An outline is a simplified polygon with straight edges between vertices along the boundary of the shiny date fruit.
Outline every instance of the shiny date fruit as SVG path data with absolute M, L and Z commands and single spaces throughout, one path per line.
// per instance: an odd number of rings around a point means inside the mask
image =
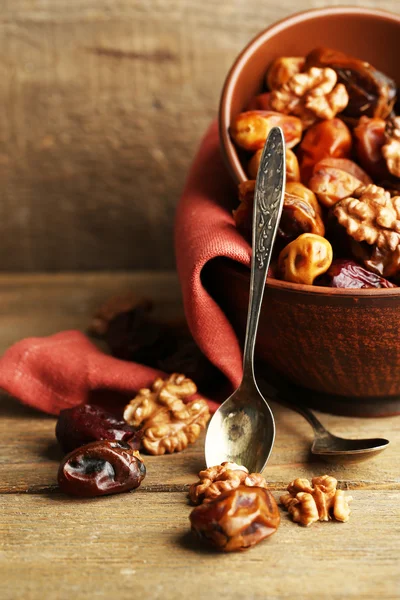
M 288 182 L 285 189 L 284 202 L 280 223 L 279 224 L 278 235 L 287 243 L 304 233 L 312 233 L 320 236 L 324 236 L 325 232 L 324 224 L 321 215 L 321 209 L 316 198 L 314 193 L 299 182 Z
M 77 449 L 66 456 L 60 465 L 58 473 L 58 484 L 61 491 L 69 495 L 84 497 L 93 497 L 126 492 L 136 488 L 140 485 L 146 474 L 146 468 L 138 452 L 133 450 L 127 443 L 120 441 L 108 441 L 104 440 L 88 444 Z
M 262 488 L 240 485 L 239 487 L 221 494 L 214 500 L 194 508 L 190 515 L 191 528 L 201 539 L 210 543 L 218 550 L 226 552 L 244 550 L 258 543 L 276 532 L 280 523 L 280 513 L 274 498 L 269 490 Z
M 230 134 L 236 145 L 250 152 L 254 152 L 263 147 L 270 131 L 274 126 L 278 126 L 282 128 L 286 145 L 290 149 L 300 141 L 302 132 L 302 121 L 296 117 L 286 115 L 273 111 L 253 110 L 238 114 L 233 120 L 230 129 Z
M 356 58 L 339 51 L 321 47 L 315 49 L 307 55 L 305 69 L 312 67 L 330 67 L 337 73 L 338 83 L 344 84 L 349 96 L 349 102 L 342 115 L 356 120 L 362 116 L 386 118 L 390 114 L 396 99 L 396 89 L 395 82 L 383 73 L 379 71 L 367 62 Z
M 293 181 L 300 182 L 300 171 L 298 161 L 296 156 L 293 151 L 287 148 L 285 153 L 286 157 L 286 182 L 291 182 Z M 249 161 L 247 168 L 247 172 L 250 180 L 255 180 L 257 176 L 258 171 L 261 160 L 263 149 L 261 149 L 256 151 L 256 152 Z
M 349 158 L 352 144 L 352 137 L 349 129 L 342 120 L 335 118 L 330 120 L 324 120 L 309 128 L 304 137 L 300 145 L 299 154 L 300 169 L 302 177 L 302 181 L 307 184 L 312 174 L 314 166 L 321 160 L 329 157 L 336 158 Z
M 372 176 L 376 178 L 384 178 L 389 176 L 386 162 L 382 154 L 382 147 L 386 144 L 385 128 L 387 122 L 380 118 L 374 118 L 362 117 L 353 131 L 355 143 L 355 151 L 359 162 L 366 171 Z
M 316 279 L 328 270 L 332 263 L 333 253 L 332 247 L 328 240 L 321 236 L 309 233 L 304 233 L 286 246 L 280 253 L 278 263 L 278 277 L 285 281 L 302 284 L 312 285 Z
M 396 286 L 384 278 L 375 273 L 370 272 L 354 261 L 343 259 L 335 259 L 332 264 L 324 276 L 320 284 L 335 288 L 357 289 L 376 288 L 392 288 Z
M 362 184 L 367 185 L 373 182 L 364 170 L 355 163 L 349 159 L 337 158 L 325 158 L 317 163 L 314 167 L 312 176 L 309 181 L 309 187 L 317 196 L 322 205 L 329 207 L 332 206 L 342 199 L 348 197 Z
M 88 404 L 83 404 L 69 409 L 61 410 L 56 427 L 56 436 L 60 445 L 65 452 L 69 452 L 91 442 L 102 440 L 121 441 L 127 442 L 133 450 L 139 449 L 141 441 L 142 434 L 122 420 L 116 418 L 115 416 L 96 405 Z

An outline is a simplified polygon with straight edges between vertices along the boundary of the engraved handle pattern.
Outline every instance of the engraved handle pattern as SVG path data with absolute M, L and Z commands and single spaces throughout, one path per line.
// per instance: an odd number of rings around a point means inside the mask
M 276 234 L 282 211 L 285 185 L 285 147 L 282 129 L 274 126 L 270 132 L 263 151 L 257 176 L 254 199 L 253 230 L 250 293 L 243 363 L 244 378 L 250 377 L 254 378 L 254 349 L 266 278 Z

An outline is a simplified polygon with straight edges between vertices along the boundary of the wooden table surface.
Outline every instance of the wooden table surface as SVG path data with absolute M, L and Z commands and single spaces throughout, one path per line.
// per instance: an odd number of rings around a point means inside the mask
M 400 473 L 399 465 L 400 419 L 395 417 L 377 420 L 320 415 L 324 423 L 337 434 L 358 437 L 381 435 L 390 439 L 390 447 L 376 458 L 356 466 L 329 466 L 310 458 L 308 453 L 312 438 L 310 427 L 299 415 L 272 403 L 277 425 L 276 445 L 265 473 L 276 499 L 292 478 L 331 473 L 354 498 L 349 523 L 317 523 L 306 529 L 292 523 L 284 512 L 279 530 L 271 539 L 244 553 L 220 555 L 200 545 L 189 532 L 187 488 L 204 466 L 203 439 L 182 453 L 163 457 L 145 457 L 148 473 L 140 489 L 132 493 L 94 499 L 73 499 L 60 494 L 56 485 L 56 473 L 61 455 L 54 436 L 55 419 L 35 412 L 3 394 L 0 403 L 0 441 L 0 596 L 2 600 L 118 598 L 171 599 L 327 598 L 388 599 L 400 598 Z M 84 330 L 93 309 L 109 295 L 124 288 L 159 298 L 159 310 L 168 317 L 182 311 L 175 273 L 149 274 L 108 275 L 0 276 L 0 350 L 4 351 L 12 342 L 29 335 L 45 335 L 62 329 L 74 327 Z

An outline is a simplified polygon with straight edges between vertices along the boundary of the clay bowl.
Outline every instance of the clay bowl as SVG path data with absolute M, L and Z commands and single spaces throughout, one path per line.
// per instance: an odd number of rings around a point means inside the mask
M 269 279 L 260 321 L 257 355 L 267 370 L 271 368 L 278 381 L 290 381 L 304 401 L 323 410 L 345 414 L 372 416 L 400 413 L 400 289 L 345 290 L 294 284 Z M 398 56 L 400 33 L 400 17 L 389 13 L 359 8 L 327 8 L 301 13 L 290 17 L 261 32 L 240 54 L 229 73 L 223 89 L 219 117 L 221 147 L 227 165 L 236 183 L 247 179 L 234 146 L 229 137 L 228 129 L 233 116 L 244 110 L 250 99 L 261 91 L 267 65 L 278 56 L 303 55 L 318 45 L 329 46 L 365 59 L 400 82 L 400 63 Z M 211 264 L 207 274 L 207 285 L 231 320 L 239 335 L 243 337 L 248 301 L 249 271 L 227 260 L 217 260 Z

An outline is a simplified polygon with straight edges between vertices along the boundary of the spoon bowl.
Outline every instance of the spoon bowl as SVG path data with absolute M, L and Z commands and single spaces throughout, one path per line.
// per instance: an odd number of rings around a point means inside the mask
M 207 466 L 218 465 L 225 461 L 232 462 L 244 466 L 251 472 L 261 472 L 266 464 L 273 446 L 275 434 L 275 425 L 272 413 L 254 381 L 250 379 L 242 382 L 241 386 L 220 406 L 210 423 L 207 434 L 205 448 L 206 462 Z
M 270 398 L 298 413 L 306 419 L 313 429 L 315 438 L 311 447 L 311 454 L 318 457 L 327 462 L 339 464 L 348 464 L 361 462 L 372 458 L 384 450 L 389 444 L 389 440 L 382 438 L 372 438 L 352 439 L 336 436 L 327 430 L 311 410 L 300 402 L 297 395 L 292 387 L 285 385 L 279 390 L 263 379 L 261 385 L 264 393 Z
M 311 453 L 319 457 L 328 462 L 346 464 L 361 462 L 372 458 L 384 450 L 389 444 L 389 440 L 382 438 L 348 439 L 336 436 L 327 431 L 324 436 L 317 434 L 311 448 Z
M 243 378 L 239 387 L 219 408 L 214 415 L 208 427 L 205 444 L 205 453 L 207 468 L 226 462 L 232 462 L 245 467 L 251 472 L 261 472 L 264 468 L 272 450 L 275 436 L 275 425 L 272 413 L 257 385 L 254 374 L 254 351 L 258 325 L 268 268 L 283 204 L 285 181 L 285 148 L 282 130 L 276 126 L 270 131 L 264 147 L 257 176 L 254 196 L 252 253 L 249 302 L 243 360 Z

